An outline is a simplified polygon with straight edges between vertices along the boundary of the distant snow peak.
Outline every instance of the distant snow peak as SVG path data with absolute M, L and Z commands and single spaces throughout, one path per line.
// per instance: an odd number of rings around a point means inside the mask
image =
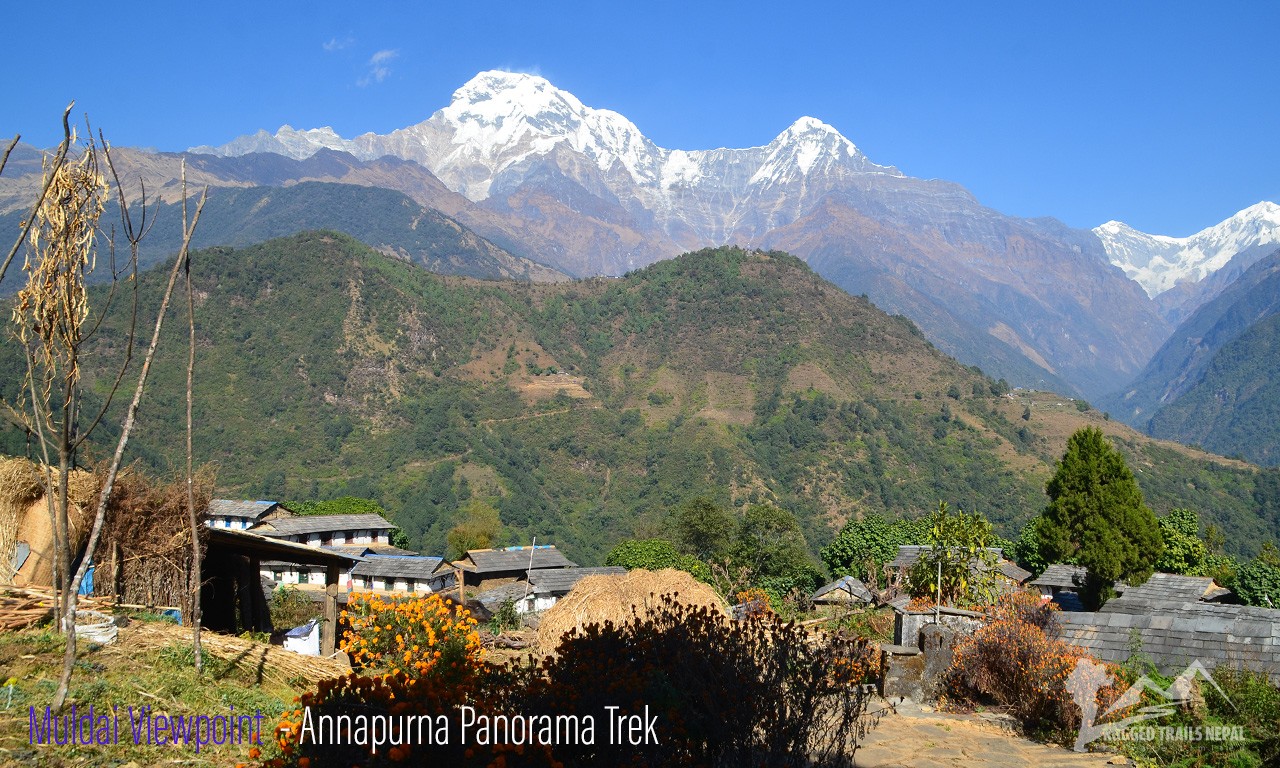
M 1140 284 L 1150 296 L 1156 296 L 1185 281 L 1198 282 L 1227 264 L 1235 255 L 1252 248 L 1280 244 L 1280 205 L 1269 201 L 1262 201 L 1241 211 L 1220 223 L 1187 237 L 1181 238 L 1143 233 L 1119 221 L 1109 221 L 1093 230 L 1102 242 L 1111 262 Z

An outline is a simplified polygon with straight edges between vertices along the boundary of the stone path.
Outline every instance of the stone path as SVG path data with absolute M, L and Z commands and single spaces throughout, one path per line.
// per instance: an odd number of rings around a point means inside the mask
M 950 768 L 957 765 L 972 768 L 1103 768 L 1110 765 L 1128 764 L 1123 757 L 1101 753 L 1076 753 L 1064 748 L 1032 742 L 979 715 L 955 715 L 921 711 L 908 706 L 897 712 L 886 715 L 864 741 L 854 757 L 857 768 Z

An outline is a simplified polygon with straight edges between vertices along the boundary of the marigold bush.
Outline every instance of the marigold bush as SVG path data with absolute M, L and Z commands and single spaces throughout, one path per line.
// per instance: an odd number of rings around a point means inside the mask
M 452 603 L 435 594 L 423 597 L 388 596 L 364 593 L 352 593 L 340 618 L 349 627 L 344 631 L 340 646 L 351 658 L 353 667 L 394 674 L 402 672 L 411 677 L 421 677 L 439 665 L 474 665 L 479 662 L 482 653 L 476 621 L 466 609 L 455 609 Z

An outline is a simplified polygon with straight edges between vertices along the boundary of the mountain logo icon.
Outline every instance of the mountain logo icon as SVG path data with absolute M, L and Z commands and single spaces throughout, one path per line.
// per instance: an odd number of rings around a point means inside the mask
M 1199 660 L 1194 661 L 1165 688 L 1144 674 L 1139 678 L 1101 715 L 1102 719 L 1138 706 L 1134 714 L 1106 723 L 1098 723 L 1097 693 L 1102 687 L 1115 682 L 1104 666 L 1088 658 L 1080 658 L 1067 680 L 1067 689 L 1082 713 L 1082 722 L 1073 749 L 1081 753 L 1089 743 L 1138 723 L 1174 714 L 1178 707 L 1191 703 L 1194 698 L 1194 684 L 1197 678 L 1203 678 L 1231 707 L 1235 706 Z M 1145 692 L 1155 699 L 1155 703 L 1140 707 Z

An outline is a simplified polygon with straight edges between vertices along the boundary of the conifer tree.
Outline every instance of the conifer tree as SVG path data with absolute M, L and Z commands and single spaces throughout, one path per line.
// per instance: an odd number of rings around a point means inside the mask
M 1146 506 L 1134 476 L 1120 453 L 1110 445 L 1099 428 L 1085 427 L 1071 436 L 1065 453 L 1046 489 L 1050 499 L 1039 528 L 1049 562 L 1072 561 L 1088 568 L 1089 575 L 1082 598 L 1087 607 L 1095 608 L 1113 594 L 1111 587 L 1120 579 L 1132 584 L 1143 583 L 1150 575 L 1163 550 L 1159 526 L 1151 509 Z

